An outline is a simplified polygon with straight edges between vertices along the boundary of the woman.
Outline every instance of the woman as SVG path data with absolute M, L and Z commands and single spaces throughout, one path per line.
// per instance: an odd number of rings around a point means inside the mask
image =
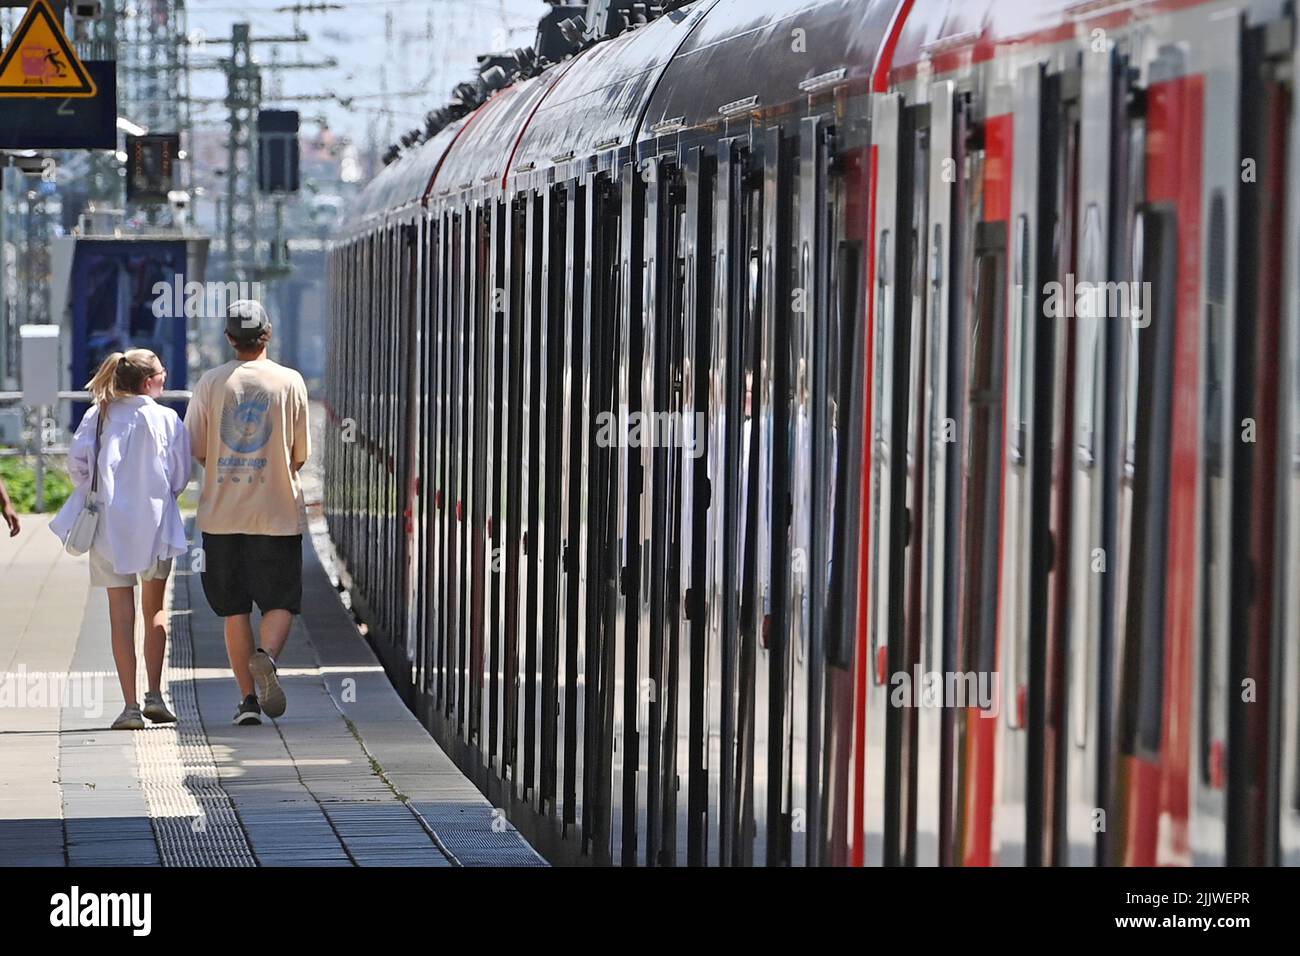
M 113 653 L 126 706 L 111 728 L 125 730 L 144 729 L 146 717 L 156 723 L 175 722 L 159 691 L 167 636 L 163 604 L 173 558 L 187 550 L 185 531 L 176 498 L 189 481 L 191 456 L 188 434 L 175 410 L 157 404 L 167 372 L 155 354 L 143 348 L 110 354 L 87 386 L 94 402 L 81 421 L 69 450 L 68 469 L 77 487 L 49 527 L 64 541 L 85 502 L 94 467 L 98 467 L 99 517 L 89 557 L 91 586 L 108 588 Z M 134 641 L 136 579 L 141 583 L 141 602 L 146 624 L 144 649 L 148 686 L 143 709 L 136 698 L 136 663 Z M 99 454 L 94 454 L 98 430 Z

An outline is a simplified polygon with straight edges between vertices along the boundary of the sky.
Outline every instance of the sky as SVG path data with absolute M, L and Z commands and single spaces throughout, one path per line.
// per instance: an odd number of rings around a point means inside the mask
M 538 20 L 549 8 L 540 0 L 331 0 L 344 9 L 301 13 L 296 20 L 311 42 L 254 46 L 255 56 L 263 65 L 263 96 L 267 106 L 300 110 L 304 116 L 322 116 L 333 131 L 362 146 L 374 135 L 381 149 L 421 121 L 430 109 L 447 101 L 452 86 L 472 76 L 476 55 L 493 50 L 533 45 Z M 293 34 L 295 14 L 276 11 L 301 0 L 189 0 L 187 25 L 192 39 L 229 38 L 233 22 L 249 21 L 252 37 Z M 216 71 L 194 71 L 191 80 L 193 97 L 219 97 L 225 94 L 225 78 Z M 353 97 L 350 109 L 332 102 L 271 103 L 274 94 L 327 93 Z M 225 119 L 226 108 L 218 104 L 195 104 L 194 121 L 215 123 Z M 317 62 L 334 57 L 339 65 L 329 69 L 267 69 L 272 63 Z M 195 61 L 225 54 L 230 45 L 213 43 L 192 53 Z M 320 0 L 301 4 L 320 6 Z

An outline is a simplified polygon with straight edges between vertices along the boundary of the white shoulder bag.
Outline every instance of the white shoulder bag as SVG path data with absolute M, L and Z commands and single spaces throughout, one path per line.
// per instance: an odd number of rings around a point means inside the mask
M 89 552 L 95 537 L 99 518 L 99 503 L 97 498 L 98 476 L 98 462 L 104 415 L 100 414 L 97 424 L 92 469 L 92 482 L 82 509 L 74 521 L 65 542 L 65 549 L 70 555 L 79 556 Z

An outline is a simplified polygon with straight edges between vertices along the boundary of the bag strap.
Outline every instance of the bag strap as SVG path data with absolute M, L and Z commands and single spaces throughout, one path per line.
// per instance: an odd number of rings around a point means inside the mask
M 98 461 L 100 449 L 100 440 L 103 428 L 104 420 L 104 410 L 100 409 L 98 415 L 94 452 L 94 456 L 92 464 L 92 480 L 90 491 L 92 495 L 97 492 L 98 474 Z

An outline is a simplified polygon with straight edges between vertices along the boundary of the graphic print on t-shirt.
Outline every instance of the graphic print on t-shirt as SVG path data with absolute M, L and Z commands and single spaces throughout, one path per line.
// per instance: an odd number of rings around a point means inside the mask
M 265 482 L 263 474 L 267 461 L 266 455 L 258 456 L 254 454 L 266 446 L 271 437 L 273 429 L 269 413 L 271 402 L 269 394 L 263 390 L 244 391 L 236 389 L 228 396 L 221 413 L 220 432 L 223 444 L 236 454 L 221 456 L 218 461 L 218 483 Z

